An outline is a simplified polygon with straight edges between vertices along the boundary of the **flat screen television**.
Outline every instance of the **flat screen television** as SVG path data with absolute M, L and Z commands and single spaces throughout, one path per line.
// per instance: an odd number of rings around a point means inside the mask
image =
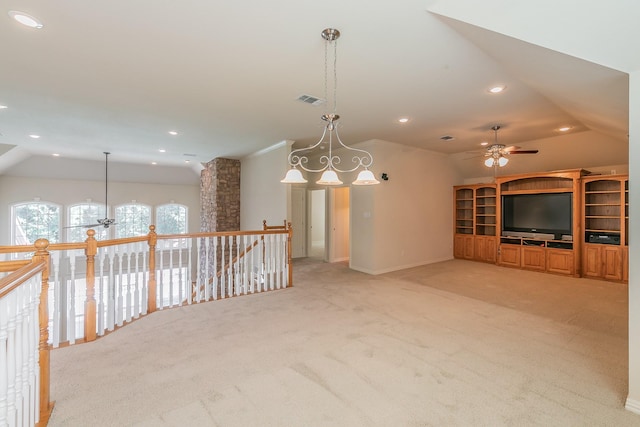
M 572 193 L 544 193 L 540 194 L 526 194 L 502 195 L 502 227 L 503 231 L 525 232 L 554 234 L 558 239 L 563 235 L 572 235 Z

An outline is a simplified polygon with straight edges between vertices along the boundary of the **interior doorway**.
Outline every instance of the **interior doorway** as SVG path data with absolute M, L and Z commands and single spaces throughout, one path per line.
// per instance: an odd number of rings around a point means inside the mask
M 329 205 L 327 210 L 328 218 L 327 224 L 329 232 L 326 240 L 328 249 L 327 251 L 327 262 L 335 262 L 348 261 L 350 254 L 350 187 L 329 188 Z
M 325 260 L 326 246 L 326 189 L 309 190 L 309 227 L 308 234 L 309 238 L 308 247 L 308 256 Z

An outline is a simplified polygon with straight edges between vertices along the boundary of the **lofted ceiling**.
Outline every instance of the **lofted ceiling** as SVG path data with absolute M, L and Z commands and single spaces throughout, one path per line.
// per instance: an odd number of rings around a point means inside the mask
M 500 137 L 508 145 L 557 138 L 561 126 L 572 126 L 571 134 L 591 131 L 619 144 L 624 152 L 628 143 L 628 69 L 639 64 L 624 62 L 635 46 L 622 44 L 611 56 L 597 43 L 590 50 L 579 43 L 600 28 L 587 20 L 603 18 L 599 10 L 576 13 L 580 22 L 546 21 L 545 7 L 559 8 L 557 1 L 545 0 L 517 6 L 497 0 L 475 5 L 468 0 L 429 1 L 333 0 L 306 2 L 295 0 L 254 1 L 186 0 L 178 2 L 149 0 L 94 2 L 71 0 L 59 2 L 4 0 L 0 12 L 0 104 L 9 107 L 0 111 L 0 174 L 28 157 L 59 154 L 61 158 L 101 161 L 104 151 L 110 151 L 112 161 L 187 168 L 217 157 L 239 158 L 288 139 L 303 147 L 317 140 L 321 135 L 323 109 L 296 100 L 301 94 L 324 97 L 324 42 L 319 33 L 326 27 L 339 28 L 337 104 L 343 141 L 351 144 L 376 138 L 459 156 L 481 149 L 480 142 L 493 140 L 492 125 L 502 125 Z M 19 10 L 37 17 L 45 26 L 41 29 L 25 28 L 8 17 L 9 10 Z M 617 37 L 640 40 L 640 34 L 628 34 L 633 23 L 624 21 Z M 491 9 L 490 5 L 503 7 L 493 16 L 472 11 Z M 489 94 L 488 89 L 496 85 L 507 86 L 502 94 Z M 608 8 L 623 17 L 633 16 L 622 8 Z M 564 2 L 565 9 L 579 6 L 577 2 Z M 622 5 L 639 11 L 637 6 L 624 0 Z M 397 122 L 402 116 L 410 119 L 405 125 Z M 573 44 L 570 27 L 578 31 Z M 445 134 L 455 138 L 443 142 Z

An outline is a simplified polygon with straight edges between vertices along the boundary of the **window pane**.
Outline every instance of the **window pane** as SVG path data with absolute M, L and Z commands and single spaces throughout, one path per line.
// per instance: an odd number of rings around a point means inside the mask
M 102 219 L 106 217 L 104 205 L 92 203 L 72 205 L 69 209 L 69 226 L 72 227 L 67 230 L 67 240 L 71 242 L 85 241 L 87 237 L 86 233 L 89 228 L 93 228 L 96 232 L 95 237 L 98 241 L 108 239 L 108 232 L 109 230 L 99 225 L 87 228 L 82 226 L 97 224 L 98 219 Z
M 50 243 L 58 243 L 60 240 L 60 207 L 54 204 L 39 202 L 16 205 L 12 206 L 13 226 L 12 234 L 14 240 L 13 244 L 19 245 L 26 244 L 33 244 L 37 239 L 42 238 L 48 239 Z
M 130 204 L 117 207 L 115 217 L 116 223 L 115 227 L 116 233 L 116 238 L 131 237 L 148 234 L 150 222 L 150 209 L 148 206 L 137 204 Z
M 156 232 L 159 234 L 183 234 L 187 232 L 187 207 L 179 204 L 166 204 L 158 207 L 156 211 Z

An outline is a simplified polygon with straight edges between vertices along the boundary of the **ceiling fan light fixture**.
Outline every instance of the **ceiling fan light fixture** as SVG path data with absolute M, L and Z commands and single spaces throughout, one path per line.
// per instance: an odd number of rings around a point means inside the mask
M 494 165 L 494 158 L 492 157 L 488 157 L 484 162 L 485 166 L 488 167 L 493 167 Z
M 505 157 L 500 157 L 498 160 L 498 166 L 500 167 L 504 167 L 508 163 L 509 159 Z

